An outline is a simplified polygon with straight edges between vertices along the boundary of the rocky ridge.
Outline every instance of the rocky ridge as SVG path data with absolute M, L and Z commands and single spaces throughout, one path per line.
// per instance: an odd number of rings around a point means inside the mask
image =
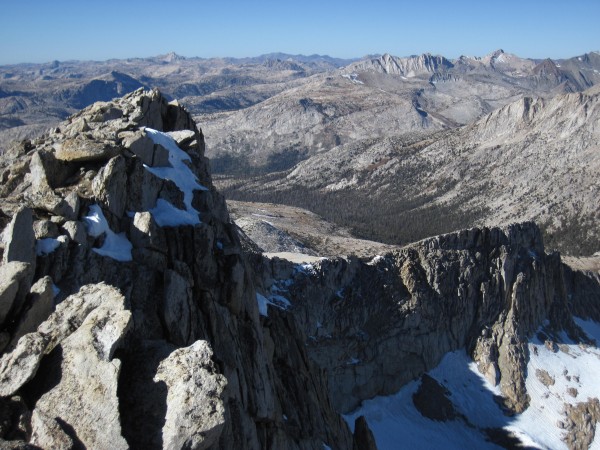
M 158 92 L 138 90 L 118 100 L 92 105 L 41 138 L 14 146 L 2 161 L 3 260 L 0 296 L 2 305 L 0 379 L 3 445 L 13 448 L 161 448 L 323 448 L 324 444 L 351 449 L 353 437 L 329 401 L 325 378 L 307 356 L 299 330 L 286 314 L 271 314 L 267 323 L 261 318 L 247 265 L 223 199 L 212 187 L 202 135 L 187 112 L 175 103 L 168 103 Z
M 357 72 L 370 70 L 387 74 L 398 75 L 409 78 L 425 74 L 431 74 L 435 72 L 441 72 L 454 66 L 450 60 L 438 55 L 434 56 L 428 53 L 417 56 L 413 56 L 404 58 L 395 57 L 387 53 L 378 58 L 351 64 L 347 70 L 352 70 Z

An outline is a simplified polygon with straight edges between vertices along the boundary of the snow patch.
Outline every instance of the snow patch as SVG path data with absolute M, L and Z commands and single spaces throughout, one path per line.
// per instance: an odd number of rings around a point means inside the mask
M 377 255 L 371 259 L 367 264 L 370 265 L 375 265 L 379 263 L 385 259 L 384 257 L 380 255 Z
M 520 431 L 525 434 L 538 445 L 549 448 L 566 448 L 566 444 L 561 440 L 564 432 L 556 425 L 564 419 L 564 403 L 574 404 L 587 401 L 589 398 L 600 397 L 600 388 L 597 382 L 597 375 L 600 371 L 600 351 L 595 347 L 576 344 L 562 334 L 561 339 L 564 343 L 560 343 L 556 352 L 550 349 L 536 338 L 529 343 L 530 359 L 527 366 L 527 374 L 526 387 L 531 399 L 530 406 L 526 411 L 515 417 L 507 429 Z M 583 325 L 585 332 L 593 334 L 598 333 L 600 325 L 575 318 L 576 323 Z M 555 382 L 547 386 L 535 375 L 537 370 L 544 370 Z
M 200 190 L 207 191 L 208 189 L 199 183 L 195 175 L 185 161 L 191 161 L 190 156 L 185 152 L 179 148 L 173 138 L 166 134 L 150 128 L 145 128 L 146 135 L 156 144 L 161 146 L 169 151 L 169 162 L 170 166 L 154 167 L 143 165 L 147 170 L 162 179 L 171 180 L 183 192 L 184 196 L 183 202 L 186 210 L 180 210 L 165 200 L 159 199 L 155 208 L 150 210 L 156 221 L 159 226 L 195 225 L 200 223 L 199 212 L 192 205 L 193 198 L 195 190 Z
M 312 263 L 304 263 L 302 264 L 298 264 L 294 266 L 294 272 L 297 273 L 302 273 L 307 275 L 314 274 L 316 273 L 316 269 Z
M 354 432 L 354 422 L 359 416 L 364 415 L 375 438 L 379 450 L 396 450 L 402 442 L 402 448 L 419 449 L 428 449 L 437 448 L 461 450 L 467 448 L 500 448 L 488 442 L 482 433 L 460 420 L 451 420 L 444 422 L 431 420 L 421 415 L 414 405 L 412 397 L 419 387 L 421 381 L 417 380 L 409 383 L 394 395 L 374 398 L 363 402 L 360 408 L 343 417 Z M 480 378 L 470 372 L 469 359 L 465 352 L 458 351 L 446 355 L 436 370 L 436 378 L 443 383 L 451 381 L 456 385 L 464 384 L 472 387 L 474 395 L 461 401 L 463 405 L 475 408 L 485 417 L 488 411 L 495 408 L 501 417 L 502 413 L 488 391 L 483 395 Z M 479 399 L 490 397 L 488 401 L 478 404 Z M 459 396 L 451 395 L 452 400 L 456 401 Z
M 178 209 L 171 203 L 163 199 L 158 199 L 155 207 L 149 211 L 158 225 L 162 227 L 167 226 L 174 227 L 184 225 L 195 225 L 200 223 L 198 212 L 192 208 L 193 211 Z
M 576 324 L 587 334 L 589 338 L 595 340 L 597 344 L 600 344 L 600 323 L 595 322 L 592 320 L 585 320 L 581 318 L 577 317 L 573 317 Z
M 267 298 L 262 295 L 258 293 L 256 293 L 256 298 L 260 315 L 267 317 L 268 315 L 268 311 L 267 306 L 269 302 L 268 302 Z
M 398 441 L 408 448 L 421 449 L 432 448 L 496 448 L 480 430 L 487 428 L 501 428 L 519 438 L 524 446 L 531 448 L 567 449 L 567 445 L 563 442 L 564 432 L 558 425 L 565 420 L 564 403 L 575 404 L 600 397 L 600 387 L 597 382 L 597 375 L 600 371 L 600 351 L 597 347 L 571 342 L 563 332 L 554 350 L 538 339 L 533 339 L 528 343 L 530 357 L 527 367 L 526 389 L 530 397 L 530 406 L 526 411 L 513 417 L 506 417 L 493 397 L 502 395 L 499 388 L 490 384 L 479 372 L 476 365 L 464 351 L 449 352 L 436 368 L 428 373 L 451 393 L 449 397 L 458 412 L 468 420 L 468 424 L 461 420 L 450 420 L 446 422 L 436 422 L 423 417 L 413 404 L 412 396 L 419 387 L 420 381 L 414 381 L 405 386 L 396 394 L 365 401 L 360 408 L 344 417 L 352 429 L 355 419 L 361 415 L 365 416 L 374 435 L 378 446 L 381 450 L 397 448 Z M 592 338 L 600 342 L 600 323 L 574 317 L 575 322 Z M 550 384 L 541 374 L 542 369 L 551 378 Z M 596 439 L 591 448 L 599 448 Z M 416 434 L 409 430 L 420 430 Z
M 60 288 L 58 288 L 53 282 L 52 284 L 53 298 L 56 298 L 59 294 L 61 292 Z
M 46 238 L 40 239 L 36 241 L 36 255 L 39 256 L 47 255 L 55 251 L 59 247 L 61 243 L 67 242 L 66 236 L 60 236 L 57 238 Z
M 289 300 L 281 295 L 273 294 L 266 297 L 261 294 L 257 292 L 256 294 L 256 298 L 259 310 L 259 314 L 266 317 L 268 316 L 268 306 L 270 305 L 278 308 L 284 310 L 286 310 L 292 306 Z
M 364 83 L 358 79 L 358 74 L 354 73 L 350 73 L 352 74 L 344 74 L 341 76 L 351 81 L 352 83 L 357 84 L 363 85 Z
M 132 256 L 131 251 L 133 246 L 127 238 L 125 233 L 116 233 L 111 230 L 105 217 L 99 205 L 90 205 L 88 215 L 83 220 L 87 228 L 88 234 L 93 237 L 98 237 L 105 233 L 105 238 L 102 247 L 92 249 L 95 253 L 123 262 L 132 260 Z

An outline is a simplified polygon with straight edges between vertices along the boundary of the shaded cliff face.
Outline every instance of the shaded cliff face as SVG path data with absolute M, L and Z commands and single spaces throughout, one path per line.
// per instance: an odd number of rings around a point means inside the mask
M 301 332 L 289 315 L 273 313 L 267 321 L 259 315 L 255 293 L 234 226 L 230 223 L 223 198 L 214 190 L 204 155 L 204 138 L 186 111 L 175 103 L 167 103 L 160 93 L 138 90 L 124 98 L 91 106 L 59 126 L 48 136 L 13 147 L 0 164 L 3 241 L 0 292 L 0 341 L 3 353 L 0 363 L 0 408 L 3 418 L 0 438 L 17 447 L 31 444 L 44 448 L 320 448 L 326 445 L 351 448 L 352 435 L 329 401 L 326 380 L 307 356 Z
M 575 339 L 582 334 L 572 321 L 564 274 L 571 280 L 575 277 L 562 265 L 558 254 L 545 254 L 540 231 L 533 223 L 526 223 L 505 228 L 473 229 L 429 239 L 366 262 L 358 259 L 325 259 L 313 264 L 297 265 L 278 259 L 264 261 L 264 273 L 270 274 L 257 282 L 266 296 L 279 293 L 290 300 L 293 312 L 308 336 L 307 345 L 310 356 L 328 371 L 330 388 L 336 408 L 344 412 L 351 411 L 366 399 L 395 392 L 402 386 L 436 366 L 447 352 L 466 348 L 488 380 L 502 390 L 506 410 L 519 413 L 526 409 L 529 401 L 525 386 L 526 368 L 528 359 L 527 340 L 543 325 L 548 335 L 564 330 Z M 589 303 L 598 302 L 597 291 L 588 293 Z M 582 291 L 574 282 L 569 282 L 570 293 Z

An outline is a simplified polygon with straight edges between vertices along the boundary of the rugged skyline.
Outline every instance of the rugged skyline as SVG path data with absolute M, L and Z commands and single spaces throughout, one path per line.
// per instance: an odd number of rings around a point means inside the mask
M 198 2 L 178 0 L 167 5 L 153 0 L 138 2 L 72 3 L 66 0 L 49 3 L 37 0 L 32 2 L 4 2 L 0 31 L 0 64 L 76 60 L 101 60 L 155 55 L 172 51 L 188 57 L 246 57 L 278 51 L 294 54 L 320 53 L 343 58 L 361 57 L 368 54 L 387 52 L 401 56 L 431 52 L 454 58 L 462 55 L 485 55 L 497 47 L 530 58 L 563 58 L 600 49 L 596 20 L 600 13 L 600 3 L 584 0 L 573 0 L 567 7 L 559 1 L 506 1 L 501 4 L 469 1 L 447 2 L 432 0 L 424 7 L 419 2 L 401 2 L 371 1 L 368 6 L 352 0 L 321 2 L 310 0 L 298 5 L 264 0 L 249 3 L 236 0 L 225 2 Z
M 497 225 L 515 220 L 537 220 L 553 248 L 572 254 L 594 254 L 598 248 L 593 215 L 598 212 L 593 151 L 593 127 L 581 126 L 594 123 L 600 79 L 600 54 L 594 52 L 564 60 L 530 60 L 499 50 L 480 58 L 449 59 L 428 54 L 403 59 L 387 54 L 354 62 L 317 57 L 294 57 L 284 54 L 244 59 L 185 59 L 173 53 L 153 58 L 99 62 L 76 62 L 0 67 L 0 148 L 9 148 L 9 141 L 35 137 L 94 100 L 106 101 L 142 86 L 159 88 L 171 99 L 177 99 L 201 125 L 206 138 L 206 153 L 217 176 L 226 177 L 220 187 L 230 199 L 283 203 L 308 208 L 339 225 L 349 226 L 362 237 L 400 245 L 476 224 Z M 509 157 L 503 173 L 480 169 L 481 158 L 489 154 L 488 147 L 501 150 L 493 155 L 526 155 L 539 161 L 540 148 L 553 149 L 553 165 L 542 164 L 533 178 Z M 531 133 L 519 133 L 539 118 L 544 126 Z M 513 129 L 518 139 L 506 141 L 500 129 Z M 547 117 L 536 113 L 545 109 L 551 112 L 553 127 L 547 128 Z M 490 201 L 504 211 L 488 216 Z M 579 150 L 569 164 L 566 149 Z M 472 192 L 493 193 L 490 198 L 473 197 Z M 358 192 L 365 196 L 362 207 L 356 207 Z M 346 208 L 348 197 L 354 198 L 352 210 Z M 581 192 L 571 191 L 575 179 Z M 453 157 L 459 147 L 464 158 Z M 584 96 L 564 94 L 586 91 Z M 588 160 L 580 151 L 592 152 Z M 351 217 L 339 215 L 344 211 L 351 211 Z M 393 225 L 402 217 L 403 227 Z M 471 134 L 467 124 L 477 125 Z M 253 180 L 249 175 L 268 177 Z M 527 182 L 514 184 L 523 176 Z M 377 198 L 387 206 L 378 207 Z

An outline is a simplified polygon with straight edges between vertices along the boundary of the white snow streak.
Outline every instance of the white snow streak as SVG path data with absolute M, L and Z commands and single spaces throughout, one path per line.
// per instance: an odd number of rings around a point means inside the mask
M 181 210 L 165 200 L 159 199 L 155 208 L 150 211 L 159 226 L 195 225 L 200 223 L 199 212 L 192 205 L 193 198 L 195 190 L 209 190 L 199 183 L 193 172 L 185 162 L 191 160 L 190 156 L 178 147 L 175 141 L 169 135 L 150 128 L 145 128 L 146 134 L 157 144 L 168 150 L 170 166 L 156 167 L 151 167 L 144 165 L 147 170 L 162 179 L 173 181 L 179 189 L 183 192 L 184 196 L 183 202 L 185 206 L 185 210 Z
M 109 257 L 118 261 L 132 261 L 132 256 L 131 252 L 132 248 L 132 244 L 127 238 L 125 233 L 121 233 L 117 234 L 111 230 L 100 206 L 96 204 L 90 206 L 88 216 L 84 217 L 83 220 L 87 227 L 88 234 L 93 237 L 98 237 L 105 233 L 104 244 L 99 248 L 93 248 L 92 250 L 100 255 Z
M 61 243 L 66 243 L 66 236 L 60 236 L 57 238 L 46 238 L 40 239 L 36 241 L 36 254 L 39 256 L 47 255 L 55 251 L 59 247 Z

